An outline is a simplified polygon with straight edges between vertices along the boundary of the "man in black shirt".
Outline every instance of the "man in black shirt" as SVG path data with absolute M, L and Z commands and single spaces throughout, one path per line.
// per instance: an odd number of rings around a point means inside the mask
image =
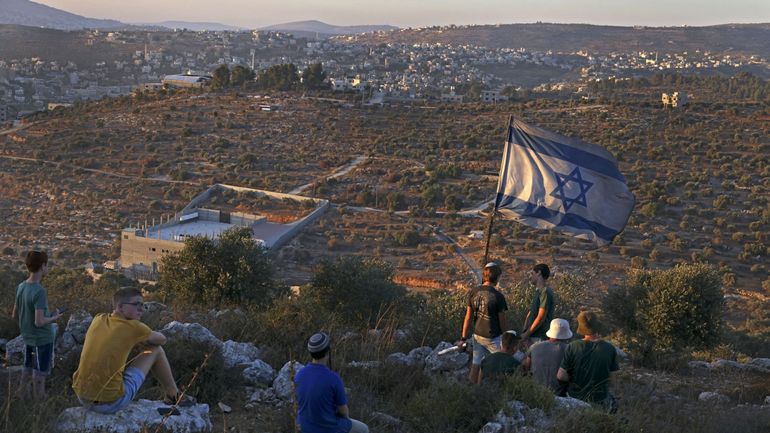
M 483 281 L 482 285 L 471 290 L 468 295 L 467 307 L 463 325 L 460 345 L 468 339 L 471 324 L 474 320 L 472 346 L 473 344 L 473 358 L 469 376 L 470 381 L 476 384 L 480 382 L 479 373 L 481 362 L 487 354 L 501 351 L 501 335 L 506 326 L 505 312 L 508 308 L 504 296 L 495 288 L 502 271 L 500 266 L 493 262 L 489 262 L 483 270 Z

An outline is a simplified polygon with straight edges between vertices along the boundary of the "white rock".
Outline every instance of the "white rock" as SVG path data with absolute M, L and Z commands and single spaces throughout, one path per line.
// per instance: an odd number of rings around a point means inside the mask
M 525 414 L 529 408 L 524 402 L 513 400 L 508 402 L 505 409 L 499 411 L 495 417 L 494 422 L 501 424 L 505 432 L 510 432 L 515 431 L 527 422 Z
M 294 377 L 299 370 L 305 366 L 297 361 L 288 361 L 281 369 L 273 382 L 273 389 L 276 396 L 281 399 L 287 400 L 292 397 L 294 390 L 294 386 L 293 381 Z
M 225 368 L 232 368 L 240 364 L 246 364 L 258 359 L 261 353 L 259 349 L 251 343 L 237 342 L 232 340 L 228 340 L 223 343 L 222 353 L 224 360 Z
M 174 321 L 167 324 L 160 332 L 170 339 L 177 340 L 206 344 L 204 345 L 222 350 L 224 344 L 211 333 L 208 329 L 197 323 L 183 323 Z
M 763 406 L 770 406 L 770 395 L 769 395 L 765 397 L 764 401 Z
M 441 342 L 436 347 L 425 359 L 426 370 L 427 369 L 434 372 L 443 371 L 453 371 L 464 367 L 470 359 L 468 354 L 463 352 L 454 352 L 443 355 L 438 354 L 439 351 L 455 346 L 454 344 L 447 342 Z
M 750 365 L 761 368 L 765 369 L 770 370 L 770 358 L 753 358 L 749 363 Z
M 275 371 L 272 366 L 259 359 L 256 359 L 243 370 L 242 374 L 244 381 L 247 385 L 260 385 L 269 386 L 273 381 L 276 375 Z
M 699 401 L 708 403 L 717 404 L 730 404 L 730 399 L 728 396 L 714 392 L 701 392 L 698 397 Z
M 86 410 L 82 407 L 75 407 L 64 410 L 59 416 L 56 422 L 55 431 L 61 433 L 138 433 L 156 430 L 164 418 L 157 412 L 159 407 L 169 407 L 160 401 L 140 400 L 131 403 L 124 409 L 113 415 L 106 415 Z M 180 415 L 169 416 L 163 424 L 164 429 L 173 433 L 186 433 L 209 432 L 213 429 L 209 416 L 209 406 L 205 404 L 198 404 L 191 407 L 179 407 Z
M 373 360 L 375 361 L 352 361 L 347 364 L 348 367 L 355 368 L 367 369 L 378 368 L 382 365 L 380 361 Z
M 555 396 L 555 403 L 558 408 L 563 409 L 569 411 L 580 408 L 590 408 L 591 406 L 590 404 L 584 401 L 571 397 L 563 397 Z
M 155 301 L 149 301 L 144 303 L 145 314 L 149 313 L 150 314 L 158 314 L 168 310 L 168 308 L 165 304 Z
M 503 425 L 497 422 L 489 422 L 483 426 L 479 433 L 503 433 L 504 429 Z
M 278 397 L 276 396 L 273 388 L 267 388 L 265 389 L 259 389 L 253 392 L 248 399 L 248 403 L 257 403 L 274 405 L 278 401 Z
M 71 314 L 61 338 L 58 343 L 57 349 L 60 355 L 64 356 L 72 351 L 80 352 L 85 341 L 87 331 L 91 324 L 93 317 L 86 310 L 79 310 Z
M 21 335 L 20 335 L 15 338 L 7 342 L 5 347 L 6 353 L 6 357 L 8 361 L 9 365 L 19 365 L 23 364 L 24 360 L 24 353 L 26 349 L 26 346 L 23 339 Z

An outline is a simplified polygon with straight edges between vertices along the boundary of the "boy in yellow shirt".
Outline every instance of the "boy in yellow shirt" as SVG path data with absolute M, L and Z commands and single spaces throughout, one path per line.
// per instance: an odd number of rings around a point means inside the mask
M 179 391 L 174 380 L 169 363 L 162 346 L 167 340 L 163 334 L 152 330 L 140 321 L 144 308 L 141 292 L 135 288 L 121 288 L 113 296 L 114 311 L 109 314 L 105 313 L 99 314 L 94 318 L 86 334 L 85 341 L 78 368 L 73 377 L 73 388 L 81 404 L 90 410 L 101 413 L 113 414 L 126 406 L 133 400 L 150 370 L 160 383 L 166 395 L 165 402 L 170 405 L 189 406 L 195 402 L 188 397 L 180 401 Z M 135 346 L 141 350 L 138 355 L 128 361 L 128 355 Z

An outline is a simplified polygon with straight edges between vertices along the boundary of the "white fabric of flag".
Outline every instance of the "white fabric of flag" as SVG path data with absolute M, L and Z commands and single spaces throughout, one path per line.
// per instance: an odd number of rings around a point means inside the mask
M 635 200 L 618 168 L 615 158 L 602 147 L 564 136 L 514 120 L 509 129 L 499 177 L 495 208 L 503 218 L 514 220 L 535 228 L 558 230 L 579 238 L 595 241 L 599 245 L 607 244 L 623 229 L 635 204 Z

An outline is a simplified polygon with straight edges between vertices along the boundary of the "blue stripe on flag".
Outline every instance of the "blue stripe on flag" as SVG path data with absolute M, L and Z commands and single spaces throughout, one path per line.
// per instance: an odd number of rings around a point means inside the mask
M 591 170 L 613 178 L 625 183 L 625 179 L 616 166 L 616 162 L 566 144 L 544 138 L 540 136 L 532 135 L 526 133 L 512 125 L 509 130 L 509 143 L 515 144 L 530 149 L 536 153 L 548 155 Z
M 597 237 L 609 242 L 619 233 L 619 231 L 606 226 L 573 213 L 565 213 L 542 206 L 510 196 L 498 192 L 495 202 L 499 203 L 499 208 L 504 208 L 510 210 L 523 217 L 531 217 L 545 220 L 555 225 L 555 228 L 561 228 L 568 232 L 572 228 L 584 230 L 589 230 L 595 233 Z

